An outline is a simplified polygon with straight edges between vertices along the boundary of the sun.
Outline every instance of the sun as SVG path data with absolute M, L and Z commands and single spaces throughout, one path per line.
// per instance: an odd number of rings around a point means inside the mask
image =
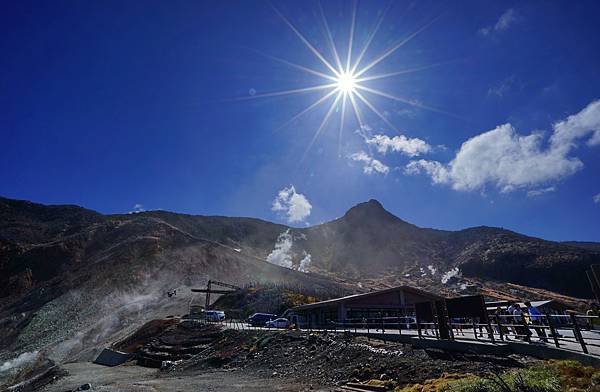
M 388 49 L 369 60 L 365 56 L 385 17 L 388 7 L 380 15 L 374 28 L 367 37 L 366 42 L 358 54 L 353 53 L 357 6 L 355 1 L 353 5 L 349 37 L 345 56 L 340 56 L 323 9 L 319 3 L 320 15 L 326 41 L 329 45 L 333 61 L 328 60 L 274 5 L 273 10 L 300 40 L 308 50 L 319 59 L 324 69 L 318 70 L 280 58 L 259 52 L 258 53 L 291 67 L 324 79 L 324 83 L 293 89 L 254 94 L 248 97 L 240 97 L 235 100 L 242 100 L 300 94 L 319 91 L 323 92 L 321 97 L 288 120 L 279 129 L 291 124 L 309 112 L 322 105 L 329 107 L 302 157 L 302 162 L 333 114 L 339 114 L 338 156 L 341 149 L 342 133 L 346 124 L 345 119 L 347 108 L 353 113 L 360 130 L 368 128 L 364 122 L 361 107 L 366 108 L 395 131 L 399 132 L 397 127 L 368 98 L 376 96 L 419 108 L 450 115 L 452 114 L 421 103 L 417 100 L 395 95 L 369 86 L 369 82 L 424 70 L 447 62 L 437 63 L 380 74 L 373 74 L 372 69 L 422 32 L 438 18 L 435 18 L 407 36 L 398 40 Z
M 337 87 L 342 93 L 347 94 L 352 93 L 356 90 L 357 80 L 351 72 L 342 72 L 337 79 Z

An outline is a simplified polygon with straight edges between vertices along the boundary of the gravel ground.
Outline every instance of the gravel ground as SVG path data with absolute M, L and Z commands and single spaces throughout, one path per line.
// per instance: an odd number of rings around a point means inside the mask
M 428 379 L 439 378 L 443 373 L 480 374 L 492 371 L 501 372 L 513 368 L 523 367 L 531 360 L 526 358 L 507 358 L 483 355 L 450 353 L 439 350 L 417 350 L 408 345 L 371 340 L 365 338 L 340 335 L 308 335 L 297 331 L 277 332 L 261 332 L 224 330 L 220 339 L 212 343 L 209 349 L 164 373 L 169 375 L 178 374 L 184 375 L 191 370 L 220 368 L 233 369 L 242 374 L 259 376 L 264 378 L 294 380 L 301 382 L 308 380 L 316 386 L 331 386 L 342 385 L 348 382 L 366 381 L 371 379 L 392 380 L 401 385 L 421 383 Z
M 80 360 L 59 366 L 69 374 L 45 387 L 44 391 L 70 391 L 89 382 L 95 391 L 212 391 L 293 391 L 312 390 L 329 391 L 348 382 L 361 382 L 374 379 L 388 380 L 395 385 L 411 385 L 440 377 L 444 374 L 483 374 L 491 371 L 500 372 L 528 365 L 531 359 L 514 357 L 508 358 L 471 354 L 450 353 L 439 350 L 417 350 L 408 345 L 380 341 L 340 334 L 308 334 L 297 331 L 242 331 L 209 326 L 181 323 L 176 319 L 152 321 L 116 345 L 118 349 L 136 353 L 138 359 L 149 358 L 158 366 L 173 360 L 165 369 L 160 370 L 136 366 L 134 361 L 115 367 L 105 367 Z
M 47 392 L 63 392 L 73 390 L 86 383 L 91 383 L 91 391 L 122 392 L 167 391 L 191 392 L 206 391 L 234 392 L 245 391 L 251 392 L 274 391 L 291 392 L 311 390 L 309 385 L 280 379 L 266 378 L 234 371 L 220 370 L 215 369 L 188 373 L 184 375 L 157 377 L 158 370 L 131 365 L 125 365 L 114 367 L 106 367 L 86 362 L 63 365 L 64 369 L 70 374 L 41 390 Z M 333 389 L 311 389 L 315 391 L 329 391 Z

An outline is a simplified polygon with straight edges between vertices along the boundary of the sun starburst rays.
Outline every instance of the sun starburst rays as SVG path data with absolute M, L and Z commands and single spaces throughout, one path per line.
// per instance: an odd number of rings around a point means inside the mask
M 304 154 L 304 159 L 330 120 L 336 108 L 340 109 L 338 140 L 338 156 L 341 152 L 341 142 L 346 118 L 347 106 L 351 109 L 361 130 L 366 129 L 359 102 L 365 106 L 386 124 L 396 131 L 397 127 L 362 93 L 367 93 L 422 109 L 445 114 L 450 114 L 415 100 L 401 97 L 367 86 L 367 82 L 420 71 L 448 63 L 439 63 L 380 74 L 369 75 L 368 72 L 409 42 L 429 27 L 437 18 L 432 20 L 398 41 L 364 66 L 360 66 L 384 20 L 390 7 L 389 5 L 379 16 L 365 43 L 360 50 L 357 57 L 353 60 L 353 53 L 356 28 L 357 2 L 353 1 L 352 6 L 347 48 L 345 59 L 341 56 L 333 36 L 322 5 L 317 4 L 324 37 L 333 58 L 333 63 L 321 52 L 273 5 L 274 11 L 303 44 L 320 62 L 329 72 L 324 72 L 277 57 L 259 52 L 263 56 L 314 76 L 324 79 L 327 83 L 301 88 L 256 94 L 239 99 L 253 99 L 297 94 L 328 90 L 325 94 L 295 115 L 277 129 L 280 129 L 298 120 L 321 105 L 327 105 L 328 99 L 333 101 L 327 110 L 313 136 Z

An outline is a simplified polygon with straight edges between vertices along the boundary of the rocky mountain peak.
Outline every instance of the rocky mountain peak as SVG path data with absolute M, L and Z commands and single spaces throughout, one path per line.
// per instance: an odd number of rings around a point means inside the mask
M 371 198 L 369 201 L 358 204 L 348 210 L 344 216 L 344 220 L 355 221 L 360 221 L 364 223 L 372 222 L 375 223 L 382 223 L 392 221 L 406 223 L 385 209 L 379 201 Z

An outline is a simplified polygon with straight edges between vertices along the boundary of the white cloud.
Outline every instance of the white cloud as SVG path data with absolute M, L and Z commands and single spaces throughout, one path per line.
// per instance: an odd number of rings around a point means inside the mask
M 271 253 L 267 257 L 267 261 L 273 264 L 288 268 L 292 268 L 293 265 L 292 260 L 293 255 L 292 250 L 293 241 L 292 236 L 289 229 L 279 235 L 275 244 L 274 248 Z
M 272 211 L 281 212 L 285 214 L 289 223 L 300 222 L 305 220 L 311 213 L 312 206 L 304 194 L 297 193 L 294 186 L 290 184 L 290 186 L 279 191 L 277 196 L 272 203 Z
M 386 165 L 380 161 L 372 157 L 363 151 L 359 151 L 361 152 L 354 153 L 350 155 L 350 159 L 363 163 L 363 172 L 369 175 L 375 173 L 379 173 L 385 175 L 389 173 L 390 168 Z
M 537 132 L 525 136 L 517 133 L 511 124 L 504 124 L 474 137 L 464 142 L 453 160 L 446 164 L 437 161 L 419 160 L 412 161 L 405 167 L 405 173 L 410 174 L 425 173 L 431 177 L 434 183 L 451 185 L 453 189 L 466 191 L 482 189 L 488 184 L 494 185 L 502 191 L 507 192 L 517 189 L 537 189 L 545 185 L 549 188 L 548 183 L 555 182 L 576 172 L 582 168 L 583 164 L 578 158 L 569 155 L 582 139 L 588 138 L 587 144 L 591 146 L 600 145 L 600 100 L 591 103 L 580 112 L 554 124 L 553 133 L 549 139 L 549 146 L 545 146 L 543 133 Z
M 366 137 L 365 140 L 367 144 L 375 146 L 379 153 L 386 154 L 390 150 L 393 152 L 398 152 L 411 157 L 417 156 L 431 151 L 432 147 L 425 141 L 417 138 L 408 138 L 403 135 L 395 136 L 391 138 L 387 135 L 379 134 L 370 138 Z
M 479 33 L 485 36 L 489 35 L 493 33 L 500 32 L 506 30 L 517 22 L 521 19 L 517 12 L 514 9 L 510 8 L 502 14 L 494 25 L 487 26 L 480 29 Z
M 593 200 L 595 203 L 600 204 L 600 193 L 596 194 L 594 197 L 593 195 Z
M 535 197 L 540 196 L 544 194 L 549 193 L 556 191 L 556 187 L 554 186 L 550 186 L 550 187 L 535 189 L 530 190 L 527 192 L 527 196 L 530 197 Z
M 447 168 L 441 163 L 437 161 L 430 161 L 421 159 L 409 162 L 406 166 L 405 171 L 406 174 L 415 175 L 424 172 L 431 177 L 434 183 L 447 183 L 449 180 L 449 173 Z
M 569 116 L 567 119 L 554 124 L 554 132 L 550 140 L 553 148 L 565 150 L 569 150 L 577 145 L 574 143 L 579 139 L 587 137 L 589 133 L 593 133 L 587 141 L 588 146 L 596 146 L 600 145 L 600 100 L 596 100 L 591 103 L 585 108 L 577 114 Z
M 146 211 L 143 205 L 138 203 L 136 203 L 133 207 L 133 209 L 128 213 L 131 214 L 138 213 Z

